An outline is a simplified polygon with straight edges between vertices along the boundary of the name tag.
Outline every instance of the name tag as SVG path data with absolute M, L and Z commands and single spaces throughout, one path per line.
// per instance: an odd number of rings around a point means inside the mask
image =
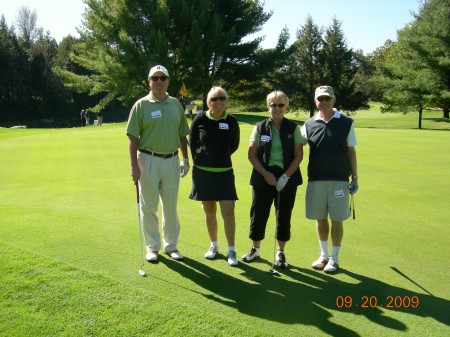
M 161 118 L 162 116 L 162 115 L 161 111 L 157 110 L 159 111 L 155 111 L 151 113 L 151 115 L 153 119 L 157 118 Z
M 260 138 L 260 141 L 263 142 L 269 142 L 270 140 L 270 136 L 266 135 L 262 135 Z
M 219 123 L 219 129 L 223 130 L 227 130 L 229 129 L 229 125 L 226 123 Z
M 342 190 L 338 190 L 336 191 L 335 192 L 335 198 L 340 198 L 344 197 L 344 191 Z

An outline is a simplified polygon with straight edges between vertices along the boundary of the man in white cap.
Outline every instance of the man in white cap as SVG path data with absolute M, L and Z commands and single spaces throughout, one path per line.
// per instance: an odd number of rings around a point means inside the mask
M 150 262 L 156 262 L 161 245 L 159 230 L 158 204 L 161 199 L 162 211 L 162 235 L 164 252 L 177 261 L 184 258 L 178 250 L 177 244 L 180 231 L 180 225 L 177 213 L 177 203 L 180 177 L 186 176 L 189 170 L 189 164 L 186 137 L 189 133 L 189 127 L 182 107 L 178 99 L 171 96 L 166 92 L 168 88 L 170 79 L 168 70 L 163 65 L 156 65 L 149 70 L 148 82 L 151 90 L 148 95 L 138 100 L 131 109 L 126 129 L 126 133 L 128 137 L 132 179 L 135 184 L 139 184 L 140 194 L 141 222 L 143 226 L 147 251 L 146 260 Z M 179 163 L 178 148 L 181 152 L 182 159 Z
M 312 263 L 312 267 L 328 273 L 336 272 L 339 268 L 338 256 L 343 236 L 343 221 L 349 218 L 350 214 L 349 205 L 349 195 L 358 192 L 357 162 L 355 146 L 357 142 L 354 131 L 353 120 L 333 108 L 336 99 L 333 88 L 329 86 L 321 86 L 315 89 L 315 102 L 319 111 L 315 116 L 307 120 L 301 130 L 304 145 L 309 144 L 310 148 L 308 168 L 308 182 L 306 194 L 306 218 L 316 221 L 316 226 L 321 252 L 319 259 Z M 331 221 L 332 254 L 329 254 L 328 245 L 328 239 L 330 228 L 328 217 Z M 351 176 L 351 182 L 349 185 L 349 176 Z

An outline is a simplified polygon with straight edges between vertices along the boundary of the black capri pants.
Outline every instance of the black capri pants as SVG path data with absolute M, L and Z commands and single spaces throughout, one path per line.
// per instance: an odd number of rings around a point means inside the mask
M 291 234 L 291 217 L 296 198 L 297 186 L 283 189 L 279 194 L 280 195 L 279 210 L 276 209 L 277 203 L 278 193 L 275 186 L 266 185 L 268 186 L 261 188 L 253 187 L 252 194 L 252 203 L 250 211 L 250 233 L 249 238 L 254 241 L 260 241 L 264 239 L 268 218 L 269 218 L 272 204 L 276 210 L 277 220 L 276 239 L 285 242 L 290 240 Z

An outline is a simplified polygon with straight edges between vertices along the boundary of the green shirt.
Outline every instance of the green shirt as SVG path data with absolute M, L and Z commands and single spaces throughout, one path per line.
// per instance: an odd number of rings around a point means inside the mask
M 150 94 L 138 100 L 131 109 L 126 129 L 126 134 L 138 138 L 138 148 L 161 153 L 169 153 L 174 152 L 181 146 L 180 138 L 189 135 L 189 128 L 182 105 L 176 98 L 166 95 L 166 99 L 162 102 L 156 100 L 150 91 Z
M 271 166 L 278 166 L 283 168 L 283 151 L 280 136 L 279 130 L 275 126 L 271 125 L 272 140 L 272 144 L 270 153 L 270 157 L 268 165 Z M 295 127 L 294 140 L 295 144 L 302 144 L 302 139 L 299 127 Z M 256 126 L 255 126 L 251 135 L 250 140 L 252 142 L 256 142 L 258 145 L 260 136 L 259 134 Z

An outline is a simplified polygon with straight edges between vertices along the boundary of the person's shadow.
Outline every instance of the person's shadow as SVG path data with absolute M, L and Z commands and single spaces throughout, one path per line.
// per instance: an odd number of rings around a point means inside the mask
M 235 278 L 192 259 L 185 257 L 182 263 L 166 258 L 161 259 L 169 268 L 203 288 L 205 292 L 195 291 L 211 300 L 234 308 L 245 314 L 268 320 L 288 324 L 301 324 L 314 326 L 327 334 L 337 336 L 361 336 L 357 333 L 332 321 L 332 313 L 325 309 L 340 310 L 359 315 L 364 315 L 370 320 L 384 327 L 400 331 L 405 331 L 409 328 L 402 322 L 388 316 L 378 307 L 362 308 L 363 297 L 375 297 L 380 305 L 386 306 L 388 302 L 387 296 L 413 297 L 417 296 L 420 302 L 417 308 L 401 306 L 390 310 L 402 311 L 409 314 L 425 317 L 431 317 L 442 323 L 449 325 L 449 316 L 450 302 L 444 299 L 410 291 L 342 269 L 340 272 L 345 274 L 360 282 L 356 284 L 344 282 L 336 278 L 317 271 L 290 266 L 287 270 L 282 270 L 283 276 L 277 277 L 269 273 L 270 262 L 262 259 L 255 263 L 263 263 L 268 265 L 267 274 L 249 264 L 241 263 L 236 267 L 242 270 L 242 274 L 248 281 Z M 343 299 L 350 295 L 354 302 L 350 308 L 343 306 L 343 302 L 336 302 L 338 297 Z

